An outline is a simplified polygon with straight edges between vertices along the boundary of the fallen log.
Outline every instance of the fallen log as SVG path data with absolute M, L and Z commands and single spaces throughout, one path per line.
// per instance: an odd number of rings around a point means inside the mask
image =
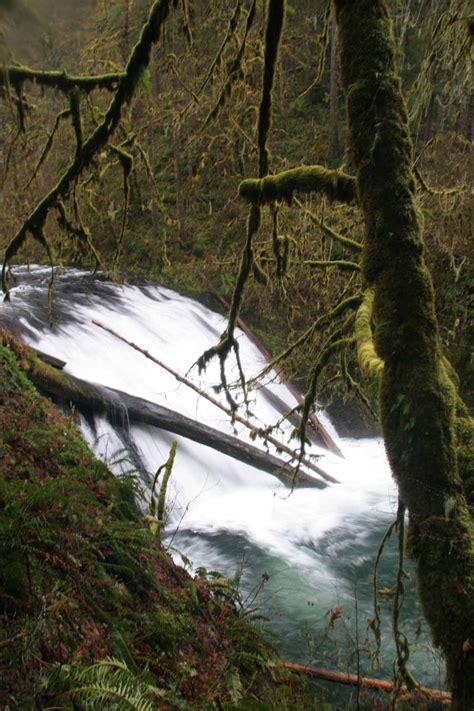
M 314 413 L 310 413 L 308 421 L 309 426 L 307 434 L 312 441 L 316 444 L 322 444 L 334 453 L 341 457 L 344 457 L 343 453 Z M 271 355 L 256 336 L 248 327 L 239 315 L 236 322 L 239 327 L 257 348 L 269 364 L 272 359 Z M 267 396 L 282 415 L 286 415 L 287 409 L 285 403 L 272 393 Z M 286 382 L 280 370 L 276 367 L 275 370 L 284 381 L 286 385 L 299 404 L 303 403 L 304 398 L 291 384 Z M 294 424 L 299 427 L 301 420 L 301 416 L 297 413 L 293 413 L 288 419 Z M 215 297 L 219 300 L 226 309 L 230 309 L 230 304 L 225 298 L 214 292 Z
M 62 370 L 66 366 L 66 362 L 56 357 L 46 353 L 36 348 L 30 347 L 36 354 L 41 360 L 59 370 Z
M 71 403 L 83 409 L 106 413 L 114 423 L 125 426 L 132 422 L 147 424 L 186 438 L 219 451 L 224 454 L 272 475 L 288 486 L 301 486 L 321 489 L 326 487 L 326 482 L 313 477 L 301 470 L 295 474 L 294 468 L 275 456 L 259 449 L 232 436 L 193 420 L 170 409 L 117 390 L 85 381 L 52 366 L 36 354 L 34 350 L 9 337 L 8 344 L 20 356 L 22 365 L 31 381 L 43 392 L 65 403 Z
M 362 686 L 391 693 L 394 689 L 394 682 L 387 680 L 368 677 L 360 677 L 354 674 L 344 672 L 328 670 L 307 665 L 294 663 L 283 661 L 282 666 L 289 671 L 302 674 L 323 680 L 347 685 Z M 451 698 L 451 693 L 443 690 L 421 687 L 418 690 L 423 693 L 434 698 L 450 700 Z M 409 691 L 406 687 L 402 687 L 400 692 L 405 693 Z
M 261 436 L 265 441 L 274 445 L 279 452 L 283 452 L 289 455 L 293 461 L 310 469 L 327 481 L 334 483 L 339 483 L 337 479 L 327 473 L 327 472 L 307 458 L 301 458 L 299 452 L 292 449 L 269 433 L 254 425 L 247 419 L 237 413 L 232 411 L 208 393 L 198 387 L 193 383 L 166 364 L 158 359 L 147 351 L 110 328 L 98 322 L 93 320 L 92 323 L 128 345 L 135 350 L 171 374 L 177 381 L 187 386 L 202 397 L 206 399 L 230 417 L 232 421 L 236 421 L 243 425 L 252 433 L 254 437 Z

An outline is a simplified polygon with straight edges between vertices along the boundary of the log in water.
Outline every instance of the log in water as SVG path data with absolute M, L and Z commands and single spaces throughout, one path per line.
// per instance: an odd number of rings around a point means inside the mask
M 57 373 L 58 365 L 65 363 L 59 359 L 36 350 L 41 363 L 31 367 L 28 374 L 33 383 L 42 391 L 66 403 L 70 403 L 96 413 L 106 413 L 110 418 L 112 423 L 122 427 L 130 422 L 144 423 L 186 438 L 211 448 L 272 475 L 288 486 L 304 486 L 312 488 L 325 488 L 326 484 L 301 470 L 297 471 L 290 465 L 276 457 L 234 437 L 188 418 L 173 410 L 115 389 L 109 388 L 88 382 L 66 373 Z

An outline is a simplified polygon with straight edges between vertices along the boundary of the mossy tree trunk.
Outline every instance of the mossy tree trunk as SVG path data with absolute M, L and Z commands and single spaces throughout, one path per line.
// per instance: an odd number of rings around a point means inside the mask
M 337 28 L 333 10 L 331 17 L 330 44 L 330 99 L 329 122 L 329 154 L 331 159 L 336 159 L 339 154 L 339 89 L 337 73 Z
M 363 274 L 368 285 L 374 287 L 375 348 L 384 365 L 380 381 L 380 407 L 382 427 L 389 460 L 401 497 L 409 512 L 412 548 L 416 562 L 419 595 L 436 643 L 442 647 L 447 663 L 448 679 L 453 695 L 453 710 L 471 711 L 474 707 L 474 620 L 474 555 L 473 532 L 462 468 L 473 459 L 457 451 L 458 400 L 456 385 L 442 354 L 435 313 L 433 287 L 423 257 L 422 218 L 415 201 L 415 186 L 412 170 L 413 157 L 405 104 L 395 66 L 395 49 L 387 6 L 382 0 L 334 0 L 340 46 L 342 81 L 346 93 L 351 147 L 357 175 L 357 189 L 366 224 L 366 235 L 363 253 Z M 463 417 L 465 435 L 464 446 L 472 446 L 473 433 L 472 420 Z

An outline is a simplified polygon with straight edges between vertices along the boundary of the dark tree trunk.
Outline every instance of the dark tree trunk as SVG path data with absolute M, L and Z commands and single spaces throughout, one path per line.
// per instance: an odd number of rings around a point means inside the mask
M 339 154 L 339 103 L 337 55 L 337 27 L 333 10 L 331 20 L 330 64 L 330 98 L 329 129 L 330 133 L 329 140 L 329 153 L 331 159 L 336 159 Z
M 176 206 L 178 241 L 183 247 L 186 242 L 186 211 L 183 186 L 182 153 L 181 124 L 177 117 L 179 113 L 179 105 L 177 100 L 178 84 L 176 79 L 173 95 L 173 109 L 175 115 L 173 129 L 173 156 L 175 183 Z M 177 24 L 173 23 L 172 32 L 172 48 L 173 54 L 177 57 L 179 52 L 178 39 L 176 25 Z
M 471 711 L 474 707 L 474 588 L 474 552 L 472 520 L 467 504 L 467 488 L 463 485 L 466 466 L 472 465 L 473 421 L 460 414 L 456 385 L 442 353 L 434 307 L 434 294 L 430 276 L 423 259 L 422 220 L 415 198 L 415 183 L 412 171 L 412 149 L 405 103 L 395 65 L 395 48 L 388 11 L 384 0 L 335 0 L 340 47 L 342 82 L 346 93 L 351 147 L 357 174 L 358 193 L 366 224 L 366 235 L 363 253 L 363 274 L 367 283 L 375 288 L 374 312 L 376 351 L 384 363 L 379 393 L 382 427 L 390 464 L 403 502 L 409 510 L 411 546 L 416 563 L 419 595 L 436 644 L 441 646 L 447 662 L 448 681 L 453 695 L 452 711 Z M 457 437 L 460 418 L 464 423 L 462 452 Z M 471 446 L 471 457 L 465 455 L 465 448 Z

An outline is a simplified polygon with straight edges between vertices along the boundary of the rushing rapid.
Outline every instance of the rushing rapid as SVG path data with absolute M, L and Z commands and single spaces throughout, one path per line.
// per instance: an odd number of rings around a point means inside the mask
M 344 459 L 312 444 L 309 453 L 318 456 L 318 464 L 340 482 L 324 489 L 288 488 L 272 476 L 187 439 L 135 422 L 114 427 L 104 415 L 81 417 L 82 430 L 91 447 L 117 473 L 133 470 L 141 473 L 145 493 L 157 468 L 166 461 L 172 440 L 177 440 L 177 453 L 168 494 L 167 542 L 176 558 L 182 553 L 195 566 L 217 569 L 230 576 L 240 571 L 243 597 L 270 617 L 269 627 L 278 633 L 280 652 L 289 659 L 354 671 L 358 647 L 362 672 L 371 672 L 367 651 L 367 619 L 373 615 L 372 573 L 377 549 L 387 527 L 395 517 L 397 498 L 381 439 L 340 439 L 324 411 L 317 414 L 342 451 Z M 56 273 L 52 308 L 53 326 L 49 325 L 47 299 L 48 268 L 16 267 L 11 302 L 0 305 L 0 322 L 36 348 L 66 361 L 65 370 L 75 376 L 158 403 L 229 434 L 250 441 L 246 429 L 233 423 L 214 405 L 123 342 L 93 323 L 98 322 L 116 331 L 225 403 L 224 395 L 213 390 L 220 380 L 218 364 L 213 361 L 201 375 L 194 365 L 203 352 L 218 341 L 226 319 L 197 302 L 150 282 L 138 286 L 113 284 L 72 268 Z M 406 585 L 403 618 L 413 642 L 412 665 L 422 684 L 441 686 L 443 671 L 439 658 L 429 645 L 425 622 L 415 600 L 413 580 Z M 272 392 L 290 409 L 297 404 L 294 396 L 273 371 L 250 394 L 250 417 L 256 426 L 265 427 L 281 420 L 281 412 L 273 407 Z M 247 380 L 258 374 L 266 364 L 258 348 L 239 331 L 240 354 Z M 382 673 L 391 676 L 394 651 L 390 641 L 389 595 L 384 614 Z M 391 587 L 395 580 L 396 546 L 389 543 L 380 568 L 380 586 Z M 282 422 L 276 435 L 288 445 L 293 425 Z M 227 365 L 228 382 L 238 384 L 237 364 L 231 359 Z M 261 593 L 254 602 L 252 590 L 268 577 Z M 258 440 L 251 444 L 264 449 L 268 445 Z M 147 507 L 147 492 L 141 506 Z

